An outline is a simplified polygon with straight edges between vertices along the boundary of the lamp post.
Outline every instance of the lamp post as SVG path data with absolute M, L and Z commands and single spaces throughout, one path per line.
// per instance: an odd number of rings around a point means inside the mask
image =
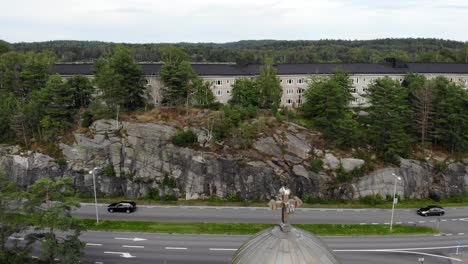
M 98 213 L 97 198 L 96 185 L 95 176 L 96 170 L 100 169 L 99 167 L 95 167 L 88 173 L 92 174 L 93 180 L 94 195 L 95 201 L 95 205 L 96 219 L 96 223 L 99 224 L 99 217 Z
M 397 181 L 400 181 L 401 179 L 402 178 L 396 175 L 397 174 L 392 173 L 392 174 L 395 178 L 393 194 L 392 207 L 391 219 L 390 224 L 390 231 L 392 231 L 393 224 L 394 212 L 395 203 L 396 189 Z

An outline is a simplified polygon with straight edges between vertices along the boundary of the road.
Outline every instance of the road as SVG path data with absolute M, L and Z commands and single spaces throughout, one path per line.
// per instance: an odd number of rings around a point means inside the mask
M 168 264 L 175 263 L 179 264 L 190 263 L 228 263 L 235 251 L 249 236 L 197 235 L 152 234 L 146 233 L 104 232 L 85 232 L 80 239 L 87 243 L 85 250 L 85 259 L 91 263 L 100 264 L 132 264 L 161 263 Z M 455 252 L 455 237 L 443 236 L 438 237 L 423 235 L 403 236 L 379 237 L 375 236 L 361 237 L 322 237 L 323 241 L 332 249 L 343 264 L 361 264 L 369 263 L 396 264 L 417 263 L 418 258 L 424 257 L 424 264 L 435 263 L 467 263 L 449 259 L 448 255 Z M 462 235 L 457 238 L 461 243 L 460 252 L 468 252 L 468 235 Z
M 189 222 L 237 222 L 260 223 L 277 223 L 280 217 L 278 212 L 273 212 L 267 207 L 222 207 L 200 206 L 139 206 L 137 211 L 131 214 L 119 213 L 108 213 L 105 204 L 99 204 L 99 212 L 100 218 L 107 219 L 135 220 L 144 221 Z M 292 224 L 340 223 L 359 224 L 385 224 L 390 222 L 391 209 L 347 209 L 325 208 L 298 208 L 295 213 L 289 217 Z M 445 216 L 439 217 L 422 217 L 416 214 L 414 209 L 395 209 L 394 224 L 421 225 L 434 227 L 438 226 L 443 233 L 456 235 L 460 233 L 468 233 L 468 207 L 447 207 Z M 77 209 L 73 214 L 79 217 L 95 218 L 95 212 L 94 204 L 82 204 L 81 208 Z

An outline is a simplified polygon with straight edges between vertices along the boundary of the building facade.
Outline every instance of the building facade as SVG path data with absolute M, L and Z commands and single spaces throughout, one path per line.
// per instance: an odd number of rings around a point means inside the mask
M 327 76 L 339 71 L 350 73 L 353 86 L 350 91 L 355 99 L 351 102 L 351 106 L 367 105 L 365 96 L 367 87 L 379 78 L 388 77 L 402 83 L 408 73 L 419 73 L 425 75 L 427 79 L 432 79 L 442 75 L 451 81 L 461 84 L 468 90 L 468 64 L 444 63 L 405 63 L 392 59 L 387 59 L 385 63 L 326 63 L 304 64 L 284 64 L 274 65 L 283 90 L 281 105 L 292 108 L 301 104 L 304 100 L 304 92 L 308 87 L 312 78 L 319 76 Z M 232 85 L 240 78 L 254 78 L 259 75 L 261 65 L 240 66 L 232 63 L 195 63 L 191 66 L 197 74 L 212 84 L 212 90 L 216 100 L 221 103 L 227 103 L 231 97 Z M 162 98 L 162 83 L 157 79 L 162 63 L 141 63 L 142 71 L 154 105 L 159 105 Z M 61 75 L 65 78 L 72 75 L 81 74 L 93 78 L 93 64 L 77 63 L 55 64 L 53 71 Z

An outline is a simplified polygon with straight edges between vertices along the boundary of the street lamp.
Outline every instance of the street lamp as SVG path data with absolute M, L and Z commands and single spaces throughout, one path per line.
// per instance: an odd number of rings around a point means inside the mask
M 393 221 L 394 215 L 395 199 L 396 193 L 396 189 L 397 181 L 401 181 L 402 180 L 401 177 L 397 176 L 396 174 L 392 173 L 395 179 L 394 186 L 393 194 L 392 209 L 390 225 L 390 231 L 392 231 Z
M 99 217 L 98 213 L 97 198 L 96 185 L 95 176 L 96 170 L 97 170 L 101 169 L 98 167 L 96 167 L 89 171 L 89 174 L 92 174 L 93 180 L 94 195 L 95 201 L 95 205 L 96 219 L 96 223 L 99 224 Z

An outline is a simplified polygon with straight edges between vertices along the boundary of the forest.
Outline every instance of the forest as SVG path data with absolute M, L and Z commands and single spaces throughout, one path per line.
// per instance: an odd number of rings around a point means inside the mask
M 402 39 L 350 40 L 301 40 L 292 41 L 280 40 L 247 40 L 225 43 L 180 43 L 170 44 L 181 49 L 187 54 L 191 62 L 234 62 L 240 65 L 255 64 L 262 64 L 266 58 L 272 58 L 274 64 L 287 63 L 321 63 L 325 62 L 348 63 L 373 63 L 382 62 L 385 57 L 394 57 L 410 62 L 447 62 L 468 63 L 468 43 L 439 39 L 408 38 Z M 109 52 L 118 45 L 122 45 L 129 49 L 137 62 L 153 62 L 162 61 L 161 48 L 170 45 L 166 43 L 152 43 L 138 44 L 91 41 L 75 41 L 69 40 L 23 43 L 9 43 L 0 40 L 0 52 L 3 50 L 40 52 L 50 50 L 56 54 L 58 62 L 97 61 L 100 56 Z

